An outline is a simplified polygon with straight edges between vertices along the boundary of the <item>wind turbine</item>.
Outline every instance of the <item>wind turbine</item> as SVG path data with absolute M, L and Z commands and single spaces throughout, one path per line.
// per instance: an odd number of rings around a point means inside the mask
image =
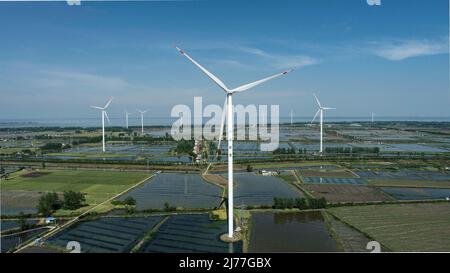
M 312 124 L 320 112 L 320 148 L 319 152 L 322 153 L 323 151 L 323 114 L 324 110 L 334 110 L 337 108 L 323 107 L 321 104 L 319 100 L 316 95 L 315 93 L 314 96 L 319 107 L 319 108 L 311 122 Z
M 291 108 L 290 117 L 290 124 L 292 127 L 293 123 L 293 111 Z
M 125 110 L 126 124 L 126 129 L 130 128 L 129 127 L 129 115 L 133 114 L 126 111 L 128 110 Z
M 105 150 L 105 118 L 107 119 L 109 124 L 110 124 L 110 121 L 108 116 L 106 110 L 110 104 L 112 102 L 113 98 L 111 98 L 104 107 L 94 106 L 90 106 L 93 108 L 101 110 L 102 116 L 102 151 L 104 154 Z
M 254 82 L 243 85 L 233 89 L 229 89 L 221 80 L 203 67 L 182 50 L 177 47 L 176 48 L 179 52 L 195 65 L 214 82 L 226 93 L 226 97 L 222 114 L 218 149 L 220 149 L 220 142 L 223 135 L 223 130 L 225 118 L 225 114 L 227 117 L 227 129 L 228 151 L 228 239 L 234 239 L 233 210 L 234 210 L 233 203 L 233 135 L 234 131 L 233 118 L 233 111 L 232 96 L 237 93 L 245 91 L 270 80 L 286 74 L 293 70 L 286 71 Z
M 374 122 L 374 118 L 375 114 L 373 111 L 371 117 L 372 125 Z
M 143 122 L 144 115 L 147 111 L 148 113 L 148 110 L 143 111 L 138 109 L 137 111 L 140 113 L 141 117 L 141 135 L 144 135 L 144 120 Z

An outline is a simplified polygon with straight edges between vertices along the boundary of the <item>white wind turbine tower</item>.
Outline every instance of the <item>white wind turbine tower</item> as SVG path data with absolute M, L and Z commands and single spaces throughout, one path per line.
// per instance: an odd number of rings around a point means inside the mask
M 108 116 L 106 110 L 110 104 L 112 102 L 113 98 L 111 98 L 104 107 L 94 106 L 90 106 L 93 108 L 101 110 L 102 116 L 102 151 L 104 154 L 105 150 L 105 118 L 107 119 L 109 124 L 110 124 L 110 121 Z
M 319 152 L 322 153 L 323 151 L 323 114 L 324 110 L 333 110 L 337 108 L 323 107 L 321 104 L 319 100 L 315 94 L 314 95 L 314 96 L 319 107 L 319 108 L 311 122 L 312 124 L 320 112 L 320 148 Z
M 126 129 L 130 128 L 129 127 L 129 115 L 133 114 L 129 112 L 126 111 L 128 110 L 125 110 L 126 124 Z
M 233 138 L 234 128 L 232 96 L 236 93 L 242 92 L 252 88 L 270 80 L 286 74 L 293 70 L 286 71 L 251 83 L 249 83 L 230 90 L 221 80 L 203 67 L 183 51 L 176 46 L 177 50 L 199 68 L 205 74 L 212 80 L 226 93 L 226 97 L 222 114 L 218 148 L 220 151 L 220 142 L 223 135 L 223 130 L 225 118 L 227 114 L 227 129 L 228 151 L 228 238 L 233 239 L 234 235 L 233 213 L 234 209 L 233 204 Z
M 293 111 L 291 108 L 290 117 L 290 124 L 292 127 L 293 123 Z
M 141 117 L 141 135 L 144 135 L 144 115 L 148 110 L 143 111 L 141 110 L 136 110 L 140 113 Z
M 372 112 L 371 119 L 372 123 L 374 123 L 374 120 L 375 114 L 376 113 Z

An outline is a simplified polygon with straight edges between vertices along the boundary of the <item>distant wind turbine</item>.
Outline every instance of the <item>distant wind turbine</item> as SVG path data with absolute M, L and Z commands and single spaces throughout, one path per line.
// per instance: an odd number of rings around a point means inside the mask
M 144 115 L 147 111 L 148 113 L 148 110 L 143 111 L 138 109 L 137 111 L 140 113 L 141 117 L 141 135 L 144 135 Z
M 319 108 L 311 122 L 312 123 L 314 122 L 318 114 L 320 113 L 320 148 L 319 152 L 322 153 L 323 153 L 323 114 L 324 110 L 333 110 L 337 108 L 323 107 L 321 104 L 319 100 L 316 95 L 315 93 L 314 96 L 319 107 Z
M 183 51 L 177 47 L 176 48 L 179 52 L 195 65 L 212 80 L 226 93 L 226 97 L 222 113 L 218 149 L 220 149 L 220 142 L 223 135 L 223 129 L 226 115 L 227 117 L 227 128 L 228 150 L 228 238 L 234 238 L 233 211 L 234 211 L 233 198 L 233 134 L 234 130 L 233 119 L 233 112 L 232 96 L 236 93 L 242 92 L 252 88 L 270 80 L 289 73 L 291 70 L 287 71 L 247 84 L 238 87 L 234 89 L 230 89 L 217 77 L 203 67 Z
M 94 106 L 90 106 L 93 108 L 101 110 L 102 116 L 102 151 L 104 154 L 105 150 L 105 117 L 110 125 L 111 124 L 108 116 L 106 110 L 109 106 L 113 99 L 114 98 L 111 98 L 104 107 Z
M 372 112 L 371 119 L 372 123 L 374 123 L 374 118 L 375 114 L 376 113 Z
M 290 117 L 290 123 L 292 127 L 293 124 L 293 111 L 291 108 Z
M 128 110 L 125 110 L 126 124 L 126 129 L 130 128 L 129 127 L 129 115 L 133 114 L 129 112 L 126 111 Z

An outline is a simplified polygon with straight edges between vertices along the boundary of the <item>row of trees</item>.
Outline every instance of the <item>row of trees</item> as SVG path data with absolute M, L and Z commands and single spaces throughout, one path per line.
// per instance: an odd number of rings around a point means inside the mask
M 326 147 L 324 151 L 328 154 L 379 154 L 380 152 L 380 148 L 378 147 Z
M 61 200 L 58 194 L 54 192 L 50 192 L 43 194 L 40 198 L 38 202 L 37 209 L 39 213 L 45 216 L 49 216 L 57 210 L 62 208 L 66 210 L 75 210 L 85 205 L 85 197 L 83 193 L 79 192 L 69 191 L 65 191 L 63 194 L 63 199 Z
M 303 198 L 274 198 L 274 201 L 273 208 L 278 209 L 288 209 L 297 208 L 301 210 L 310 209 L 319 209 L 326 208 L 327 204 L 327 202 L 325 198 L 305 198 L 301 197 Z
M 63 151 L 61 150 L 72 148 L 70 147 L 72 146 L 61 143 L 54 142 L 51 142 L 47 143 L 41 147 L 40 148 L 41 150 L 46 151 Z

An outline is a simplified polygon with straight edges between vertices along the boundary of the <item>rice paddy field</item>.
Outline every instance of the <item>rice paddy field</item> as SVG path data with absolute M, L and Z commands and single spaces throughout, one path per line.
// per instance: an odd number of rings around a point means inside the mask
M 166 202 L 171 206 L 182 208 L 198 209 L 199 208 L 212 208 L 217 207 L 220 203 L 223 190 L 222 188 L 213 184 L 204 181 L 200 175 L 196 174 L 158 174 L 153 178 L 136 188 L 120 197 L 120 201 L 130 196 L 136 200 L 138 210 L 155 209 L 163 209 Z
M 93 221 L 79 222 L 74 226 L 59 233 L 47 240 L 46 244 L 52 245 L 64 249 L 69 241 L 76 241 L 80 243 L 81 247 L 81 252 L 88 253 L 121 253 L 130 252 L 133 247 L 156 225 L 164 218 L 156 215 L 151 217 L 117 217 L 103 218 Z
M 425 170 L 409 169 L 403 169 L 395 171 L 354 171 L 360 177 L 373 180 L 380 180 L 384 179 L 395 180 L 413 180 L 436 181 L 450 181 L 450 173 Z
M 17 215 L 21 212 L 25 214 L 32 214 L 37 213 L 36 207 L 41 194 L 42 193 L 30 191 L 15 191 L 5 190 L 1 189 L 1 215 Z
M 142 247 L 139 252 L 152 253 L 152 252 L 175 253 L 238 253 L 242 252 L 242 242 L 231 244 L 220 241 L 220 235 L 227 233 L 227 225 L 226 221 L 212 221 L 207 214 L 198 214 L 196 215 L 173 215 L 168 218 Z
M 450 189 L 450 181 L 438 181 L 416 180 L 412 180 L 398 179 L 394 180 L 386 179 L 382 179 L 378 180 L 369 180 L 368 183 L 375 186 L 382 187 L 401 187 L 424 188 L 443 188 Z
M 398 200 L 445 200 L 447 197 L 450 201 L 450 189 L 428 188 L 417 188 L 395 187 L 382 187 L 379 188 L 388 194 Z
M 80 210 L 85 210 L 92 206 L 111 198 L 138 183 L 150 175 L 144 172 L 130 172 L 108 171 L 86 170 L 49 170 L 27 172 L 5 181 L 2 181 L 2 195 L 6 193 L 8 198 L 2 199 L 2 212 L 5 205 L 5 213 L 12 212 L 13 214 L 21 211 L 33 213 L 34 210 L 27 211 L 36 206 L 37 200 L 42 192 L 53 192 L 61 193 L 69 190 L 78 191 L 84 193 L 88 207 L 84 207 Z
M 367 182 L 365 180 L 358 178 L 340 178 L 320 177 L 303 177 L 302 180 L 304 183 L 311 184 L 340 184 L 361 185 L 365 185 Z
M 354 174 L 346 170 L 340 169 L 334 170 L 336 169 L 317 169 L 313 170 L 309 169 L 304 169 L 302 170 L 297 170 L 298 174 L 302 177 L 308 177 L 329 178 L 358 178 Z
M 325 197 L 328 202 L 333 203 L 342 203 L 353 202 L 358 203 L 370 202 L 393 201 L 394 199 L 379 189 L 374 187 L 356 185 L 332 184 L 305 184 L 300 186 L 301 187 L 317 198 Z
M 359 230 L 373 239 L 379 242 L 390 250 L 400 252 L 435 252 L 450 251 L 450 203 L 435 203 L 424 204 L 419 204 L 372 205 L 370 206 L 348 207 L 331 208 L 329 211 L 338 218 Z
M 272 205 L 274 197 L 292 198 L 301 197 L 302 193 L 279 177 L 273 176 L 267 176 L 257 175 L 253 173 L 238 173 L 234 174 L 235 186 L 234 192 L 235 196 L 235 206 L 263 206 Z
M 367 245 L 372 240 L 364 234 L 347 224 L 337 219 L 325 211 L 324 213 L 327 223 L 333 231 L 335 238 L 338 242 L 343 251 L 348 252 L 368 252 Z M 387 250 L 382 248 L 383 252 Z

